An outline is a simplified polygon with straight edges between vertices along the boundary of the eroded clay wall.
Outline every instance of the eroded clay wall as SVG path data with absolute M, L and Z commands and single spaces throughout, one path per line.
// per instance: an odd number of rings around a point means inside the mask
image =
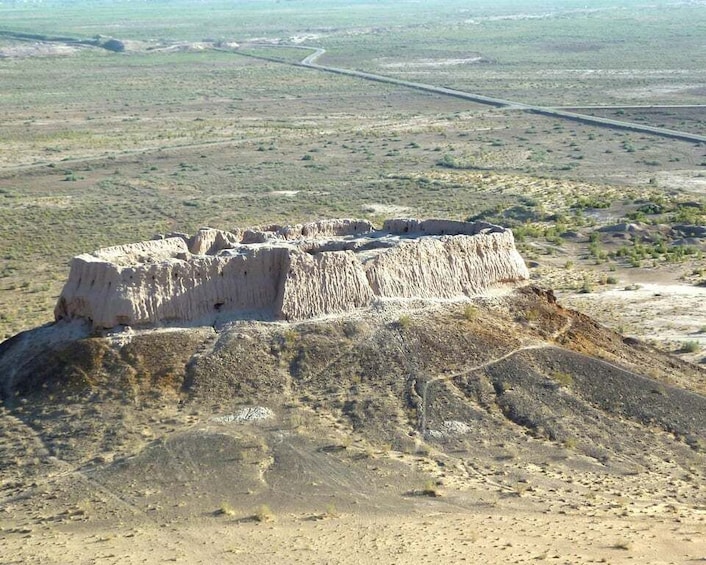
M 276 232 L 278 236 L 288 240 L 303 238 L 315 239 L 317 238 L 336 237 L 358 235 L 369 233 L 373 231 L 374 227 L 372 223 L 366 220 L 352 219 L 334 219 L 289 226 L 277 227 Z
M 474 222 L 466 222 L 442 219 L 428 219 L 424 220 L 407 218 L 385 220 L 382 231 L 400 235 L 476 235 L 482 232 L 506 231 L 504 228 L 487 222 L 478 221 Z
M 488 287 L 496 283 L 516 281 L 527 279 L 529 274 L 523 260 L 515 248 L 512 232 L 506 231 L 469 237 L 465 236 L 447 236 L 411 241 L 402 241 L 400 245 L 376 256 L 365 264 L 368 279 L 374 293 L 379 297 L 430 298 L 452 298 L 482 294 Z
M 306 319 L 368 306 L 377 298 L 449 299 L 481 294 L 492 284 L 528 279 L 527 268 L 515 248 L 511 231 L 490 224 L 406 219 L 386 221 L 384 230 L 374 232 L 370 223 L 363 220 L 332 220 L 283 228 L 226 231 L 205 229 L 190 238 L 183 236 L 108 248 L 74 258 L 70 275 L 55 309 L 56 319 L 81 317 L 90 320 L 95 328 L 109 328 L 119 325 L 157 325 L 163 323 L 207 323 L 222 315 L 250 315 L 261 318 Z
M 123 324 L 132 325 L 143 325 L 174 321 L 190 322 L 210 318 L 222 313 L 260 312 L 263 317 L 272 317 L 278 294 L 282 267 L 287 262 L 288 250 L 281 247 L 242 248 L 229 256 L 195 256 L 187 260 L 172 259 L 128 267 L 120 267 L 104 262 L 86 261 L 79 257 L 72 262 L 71 274 L 55 311 L 55 318 L 82 317 L 91 320 L 94 327 L 108 328 Z
M 333 313 L 343 312 L 370 305 L 374 298 L 374 294 L 368 282 L 363 266 L 354 253 L 350 251 L 311 254 L 298 251 L 290 254 L 290 263 L 282 282 L 282 290 L 277 309 L 281 318 L 290 320 L 311 318 Z

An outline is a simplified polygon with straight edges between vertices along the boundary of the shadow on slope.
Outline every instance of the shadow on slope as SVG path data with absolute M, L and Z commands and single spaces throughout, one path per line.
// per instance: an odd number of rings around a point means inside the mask
M 237 323 L 216 334 L 210 327 L 63 340 L 47 338 L 47 327 L 36 333 L 31 358 L 21 358 L 31 334 L 2 346 L 0 365 L 12 367 L 12 378 L 3 379 L 5 437 L 0 445 L 6 497 L 20 497 L 29 483 L 60 485 L 75 480 L 59 499 L 66 500 L 101 492 L 114 502 L 111 513 L 147 516 L 154 512 L 176 518 L 209 514 L 223 500 L 247 508 L 270 503 L 282 510 L 322 508 L 329 499 L 347 509 L 393 510 L 409 492 L 418 492 L 425 478 L 454 491 L 445 499 L 458 505 L 477 504 L 494 491 L 497 496 L 522 493 L 535 504 L 569 497 L 581 484 L 595 496 L 615 480 L 638 500 L 664 501 L 665 485 L 681 481 L 668 497 L 673 504 L 696 501 L 690 486 L 703 479 L 706 412 L 704 370 L 630 341 L 555 303 L 552 294 L 529 287 L 503 297 L 477 299 L 471 304 L 424 305 L 415 310 L 389 303 L 365 314 L 295 324 Z M 227 418 L 246 406 L 258 406 L 272 415 L 258 423 Z

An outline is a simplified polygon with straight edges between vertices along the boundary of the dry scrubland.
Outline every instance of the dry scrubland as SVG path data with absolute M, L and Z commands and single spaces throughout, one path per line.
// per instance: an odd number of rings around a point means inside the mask
M 126 41 L 124 53 L 51 41 L 21 41 L 0 33 L 0 339 L 49 321 L 72 255 L 172 231 L 193 232 L 203 225 L 225 227 L 349 216 L 377 221 L 393 215 L 485 219 L 511 226 L 536 283 L 557 289 L 562 304 L 576 305 L 621 332 L 654 340 L 688 360 L 701 361 L 706 347 L 704 238 L 678 226 L 706 225 L 706 145 L 569 122 L 248 57 L 254 55 L 297 61 L 309 52 L 273 42 L 326 48 L 321 64 L 351 68 L 533 104 L 572 108 L 586 113 L 704 134 L 706 94 L 706 8 L 699 2 L 645 5 L 641 2 L 557 2 L 521 7 L 509 0 L 472 8 L 467 2 L 389 3 L 244 2 L 236 9 L 216 2 L 201 10 L 186 2 L 166 9 L 160 4 L 64 5 L 0 5 L 0 30 L 88 38 L 100 33 Z M 393 555 L 388 562 L 450 562 L 458 556 L 490 562 L 692 562 L 704 558 L 703 474 L 680 438 L 656 431 L 661 447 L 643 469 L 616 447 L 609 465 L 572 444 L 536 451 L 546 440 L 519 440 L 504 427 L 472 449 L 484 464 L 448 470 L 449 458 L 420 445 L 398 445 L 354 436 L 334 402 L 321 412 L 318 401 L 338 395 L 324 385 L 313 399 L 293 399 L 264 430 L 230 429 L 224 436 L 210 418 L 218 403 L 183 410 L 155 393 L 39 407 L 4 411 L 2 449 L 11 454 L 2 488 L 20 489 L 40 473 L 30 497 L 6 499 L 3 555 L 18 555 L 17 562 L 80 561 L 87 553 L 106 562 L 129 562 L 130 554 L 174 561 L 331 562 L 339 548 L 357 544 L 363 556 Z M 290 432 L 303 442 L 300 453 L 279 452 L 283 462 L 292 461 L 312 500 L 278 506 L 278 498 L 187 484 L 202 463 L 191 459 L 183 482 L 190 501 L 125 481 L 118 496 L 98 485 L 82 466 L 101 465 L 193 429 L 215 438 L 235 434 L 237 446 L 222 451 L 252 470 L 266 467 L 274 448 Z M 318 490 L 312 469 L 339 469 L 316 448 L 344 446 L 330 456 L 361 467 L 353 480 L 331 473 L 330 500 Z M 116 425 L 91 464 L 92 432 L 71 427 L 100 415 Z M 376 476 L 378 507 L 359 493 Z M 394 315 L 398 330 L 413 331 L 418 322 Z M 285 345 L 297 344 L 299 331 L 282 334 Z M 479 326 L 470 311 L 456 323 Z M 529 313 L 516 332 L 536 325 Z M 50 445 L 58 458 L 46 457 L 41 445 Z M 351 381 L 351 395 L 367 384 Z
M 703 103 L 704 65 L 702 50 L 695 48 L 704 20 L 700 5 L 630 8 L 617 8 L 606 2 L 589 11 L 573 5 L 521 9 L 501 2 L 492 11 L 449 4 L 409 11 L 401 21 L 392 5 L 317 8 L 310 4 L 294 7 L 245 3 L 237 17 L 221 5 L 191 15 L 188 26 L 175 15 L 162 19 L 158 7 L 98 7 L 90 18 L 65 6 L 60 30 L 50 9 L 4 8 L 4 23 L 14 31 L 92 37 L 96 32 L 124 38 L 128 50 L 118 54 L 95 48 L 0 39 L 2 58 L 0 188 L 0 234 L 4 243 L 0 284 L 0 334 L 6 337 L 48 319 L 72 255 L 105 245 L 133 241 L 171 230 L 192 231 L 205 224 L 228 228 L 262 222 L 292 222 L 347 215 L 375 220 L 391 214 L 419 216 L 487 217 L 526 231 L 525 254 L 548 268 L 575 265 L 563 282 L 554 276 L 547 283 L 581 291 L 585 281 L 632 280 L 635 269 L 622 273 L 622 267 L 680 260 L 670 273 L 700 279 L 701 262 L 687 247 L 670 254 L 654 240 L 633 259 L 607 257 L 619 248 L 609 236 L 605 251 L 588 246 L 593 223 L 616 223 L 627 216 L 652 222 L 703 223 L 706 149 L 696 144 L 572 123 L 249 58 L 233 53 L 213 51 L 204 39 L 243 43 L 240 51 L 296 61 L 307 51 L 251 44 L 254 38 L 326 47 L 323 64 L 355 68 L 527 102 L 561 106 Z M 703 108 L 583 111 L 699 133 L 703 131 Z M 561 238 L 566 231 L 581 233 L 578 239 Z

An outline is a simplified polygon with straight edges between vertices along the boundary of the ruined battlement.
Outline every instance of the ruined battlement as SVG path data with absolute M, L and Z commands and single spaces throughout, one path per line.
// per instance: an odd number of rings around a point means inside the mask
M 516 248 L 511 230 L 483 222 L 468 223 L 444 220 L 395 219 L 386 221 L 379 231 L 367 220 L 337 219 L 292 226 L 271 226 L 230 231 L 204 228 L 191 237 L 181 233 L 149 241 L 107 248 L 73 258 L 69 277 L 55 307 L 55 319 L 85 318 L 96 328 L 110 328 L 121 325 L 140 326 L 170 323 L 210 323 L 220 317 L 299 320 L 366 307 L 380 299 L 452 299 L 484 294 L 490 286 L 527 280 L 528 271 Z

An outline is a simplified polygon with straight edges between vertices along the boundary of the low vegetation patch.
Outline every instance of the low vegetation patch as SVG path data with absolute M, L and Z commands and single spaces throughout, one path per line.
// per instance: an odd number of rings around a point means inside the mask
M 691 341 L 687 341 L 682 344 L 679 350 L 682 353 L 695 353 L 699 351 L 701 347 L 698 341 L 692 340 Z
M 271 522 L 275 521 L 275 515 L 268 505 L 263 504 L 257 508 L 253 516 L 254 520 L 261 523 L 266 522 Z

